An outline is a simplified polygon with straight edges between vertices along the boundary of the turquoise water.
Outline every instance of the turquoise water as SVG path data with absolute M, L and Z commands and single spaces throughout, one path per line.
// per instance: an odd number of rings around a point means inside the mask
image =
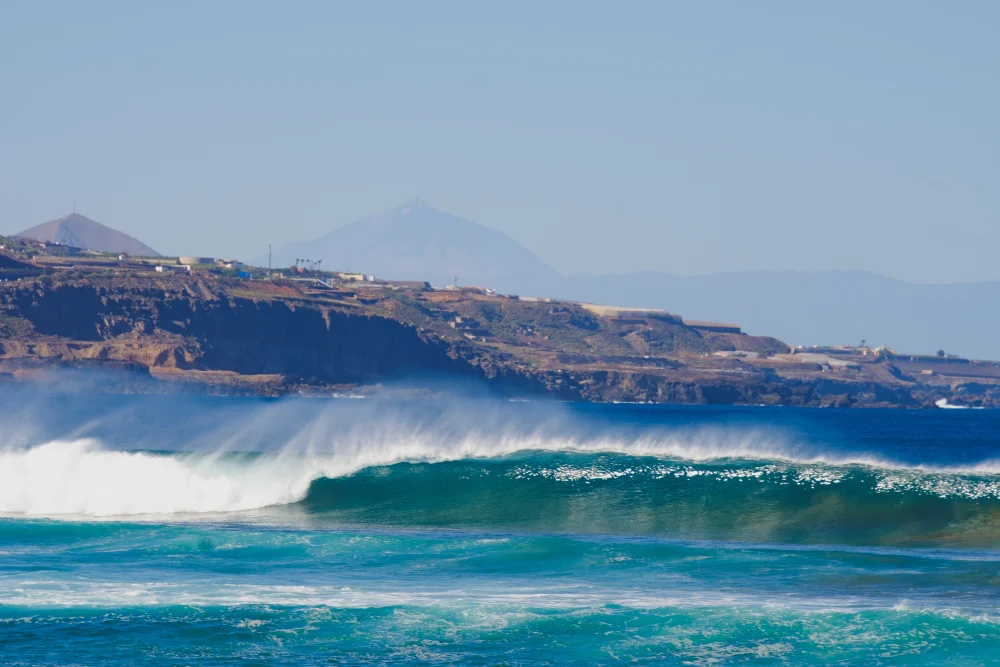
M 1000 416 L 990 411 L 918 412 L 518 404 L 481 400 L 435 402 L 281 401 L 180 397 L 22 396 L 7 396 L 0 453 L 0 663 L 16 665 L 616 664 L 717 665 L 739 664 L 1000 665 L 1000 462 Z

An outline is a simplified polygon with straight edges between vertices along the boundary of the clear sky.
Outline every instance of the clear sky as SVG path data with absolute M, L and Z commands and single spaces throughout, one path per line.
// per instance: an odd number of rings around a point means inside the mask
M 0 5 L 0 231 L 12 232 L 66 214 L 77 196 L 79 212 L 131 234 L 162 252 L 249 257 L 266 253 L 267 244 L 303 240 L 416 195 L 453 213 L 505 231 L 564 272 L 623 272 L 646 268 L 686 275 L 756 268 L 865 269 L 920 282 L 1000 279 L 1000 1 L 654 2 L 133 2 L 4 0 Z

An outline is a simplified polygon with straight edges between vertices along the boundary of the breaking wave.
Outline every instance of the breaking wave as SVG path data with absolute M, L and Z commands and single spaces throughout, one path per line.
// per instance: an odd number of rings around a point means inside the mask
M 743 432 L 705 428 L 633 438 L 558 438 L 550 434 L 489 436 L 476 432 L 457 438 L 431 430 L 409 436 L 380 432 L 368 437 L 336 438 L 320 447 L 314 437 L 306 447 L 292 442 L 276 452 L 163 452 L 111 450 L 95 439 L 59 440 L 33 447 L 0 450 L 0 514 L 61 517 L 113 517 L 241 512 L 297 503 L 312 512 L 341 512 L 347 521 L 382 522 L 387 514 L 370 511 L 374 506 L 395 508 L 395 522 L 431 524 L 496 521 L 498 516 L 517 515 L 516 502 L 539 508 L 569 493 L 583 499 L 601 484 L 614 491 L 591 508 L 591 525 L 606 525 L 602 518 L 625 513 L 636 498 L 657 498 L 657 504 L 644 506 L 650 515 L 669 510 L 702 511 L 712 505 L 733 517 L 747 514 L 724 506 L 727 502 L 749 507 L 764 494 L 784 512 L 808 513 L 815 498 L 801 496 L 801 490 L 838 489 L 824 501 L 858 507 L 892 495 L 925 512 L 927 499 L 1000 502 L 1000 465 L 994 459 L 958 466 L 906 465 L 875 456 L 819 451 L 758 430 Z M 564 509 L 549 506 L 552 516 L 543 527 L 578 529 L 574 522 L 563 521 Z M 616 508 L 616 494 L 643 494 Z M 467 508 L 442 517 L 435 507 Z M 647 518 L 645 525 L 667 525 Z
M 311 482 L 321 472 L 298 461 L 284 463 L 281 457 L 255 458 L 190 454 L 165 454 L 106 450 L 93 440 L 53 441 L 37 447 L 0 452 L 0 513 L 51 516 L 66 515 L 121 516 L 128 515 L 242 511 L 300 500 Z

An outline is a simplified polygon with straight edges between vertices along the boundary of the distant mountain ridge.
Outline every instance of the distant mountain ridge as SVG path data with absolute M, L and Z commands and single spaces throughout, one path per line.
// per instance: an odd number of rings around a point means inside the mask
M 85 216 L 74 212 L 67 216 L 35 226 L 20 232 L 16 236 L 47 243 L 54 243 L 102 252 L 117 253 L 126 253 L 130 255 L 156 257 L 161 256 L 156 251 L 134 238 L 124 233 L 106 226 Z
M 478 284 L 512 294 L 551 297 L 621 306 L 660 308 L 693 319 L 737 322 L 751 334 L 770 335 L 795 345 L 859 344 L 863 338 L 871 345 L 887 345 L 908 353 L 935 353 L 938 349 L 975 358 L 1000 359 L 1000 282 L 935 285 L 914 284 L 863 271 L 751 271 L 698 276 L 676 276 L 652 270 L 623 275 L 563 275 L 507 235 L 439 210 L 416 198 L 397 207 L 350 223 L 314 240 L 281 247 L 274 253 L 274 267 L 290 266 L 296 258 L 323 259 L 323 269 L 358 271 L 390 279 L 422 279 L 437 285 L 451 284 L 455 273 L 461 285 Z M 267 257 L 255 259 L 254 264 L 267 266 Z
M 859 344 L 863 338 L 870 345 L 886 345 L 902 352 L 932 354 L 940 349 L 972 358 L 1000 360 L 1000 282 L 941 284 L 915 284 L 864 271 L 822 271 L 762 270 L 695 276 L 677 276 L 651 271 L 609 276 L 573 275 L 552 291 L 554 296 L 627 306 L 662 307 L 692 319 L 735 321 L 750 333 L 772 335 L 794 346 Z

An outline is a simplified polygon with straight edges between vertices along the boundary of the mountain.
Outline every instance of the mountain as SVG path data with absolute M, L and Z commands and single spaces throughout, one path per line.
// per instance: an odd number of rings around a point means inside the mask
M 939 350 L 975 358 L 1000 359 L 1000 282 L 941 285 L 915 284 L 861 271 L 753 271 L 686 277 L 650 271 L 621 275 L 563 275 L 504 234 L 441 211 L 419 200 L 412 200 L 400 206 L 341 227 L 313 241 L 285 246 L 274 254 L 274 267 L 289 266 L 298 258 L 323 259 L 323 269 L 359 271 L 390 279 L 422 279 L 438 285 L 450 284 L 457 273 L 461 285 L 477 284 L 513 294 L 553 297 L 613 305 L 664 309 L 691 319 L 736 322 L 752 334 L 769 335 L 795 345 L 858 344 L 863 338 L 871 345 L 885 345 L 901 351 L 932 354 Z M 255 264 L 267 266 L 267 257 L 256 259 Z
M 35 226 L 21 232 L 15 236 L 48 243 L 54 243 L 102 252 L 117 253 L 123 252 L 134 256 L 161 256 L 157 252 L 134 238 L 75 212 L 70 215 Z
M 312 241 L 290 244 L 275 250 L 272 260 L 273 267 L 291 266 L 298 257 L 321 261 L 323 269 L 361 272 L 387 279 L 425 280 L 438 285 L 451 284 L 456 274 L 461 284 L 504 285 L 506 289 L 552 284 L 562 278 L 559 273 L 531 252 L 503 233 L 439 210 L 419 199 L 413 199 L 395 208 L 366 217 L 336 229 Z M 267 257 L 254 259 L 253 263 L 267 266 Z

